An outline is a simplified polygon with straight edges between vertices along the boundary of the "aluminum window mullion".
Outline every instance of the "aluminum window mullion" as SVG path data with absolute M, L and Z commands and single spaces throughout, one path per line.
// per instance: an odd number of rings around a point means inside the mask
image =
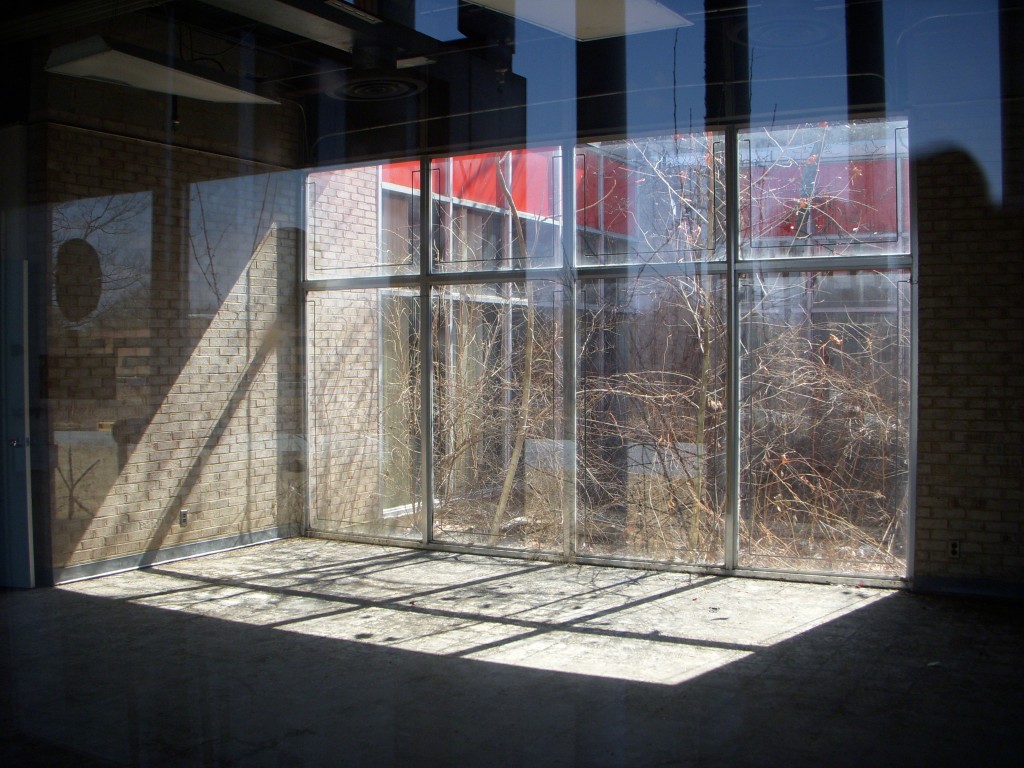
M 374 275 L 372 276 L 357 276 L 327 279 L 310 280 L 305 283 L 303 287 L 306 294 L 342 290 L 399 287 L 415 288 L 419 286 L 421 280 L 415 275 L 390 276 L 384 275 Z
M 433 456 L 434 429 L 433 418 L 433 355 L 431 285 L 430 278 L 433 256 L 433 221 L 431 161 L 425 158 L 420 161 L 420 233 L 419 274 L 416 280 L 419 284 L 420 408 L 420 491 L 422 507 L 421 522 L 421 544 L 428 545 L 432 542 L 434 510 L 434 479 Z
M 586 280 L 632 278 L 644 274 L 660 277 L 676 276 L 748 274 L 786 272 L 888 270 L 911 270 L 913 258 L 885 256 L 878 257 L 858 256 L 854 257 L 822 257 L 749 261 L 736 259 L 734 265 L 721 261 L 702 261 L 622 265 L 585 265 L 570 267 L 574 275 Z M 431 286 L 458 285 L 504 282 L 524 282 L 528 280 L 558 280 L 564 278 L 566 266 L 561 265 L 549 267 L 467 272 L 435 272 L 428 275 L 368 275 L 311 280 L 304 282 L 305 293 L 335 290 L 377 288 L 417 288 L 426 283 Z M 564 228 L 575 234 L 571 227 Z
M 575 562 L 577 554 L 576 540 L 577 524 L 577 480 L 576 437 L 577 403 L 577 338 L 576 287 L 578 283 L 575 270 L 577 241 L 576 230 L 575 144 L 565 144 L 562 149 L 562 161 L 559 187 L 562 224 L 561 236 L 563 300 L 562 305 L 562 332 L 563 342 L 562 389 L 563 411 L 562 419 L 563 527 L 563 554 L 566 562 Z
M 315 431 L 311 410 L 313 400 L 310 390 L 312 380 L 311 371 L 315 342 L 310 341 L 310 333 L 312 309 L 309 305 L 310 293 L 308 282 L 310 237 L 309 204 L 312 181 L 306 176 L 299 196 L 297 218 L 302 223 L 299 247 L 299 279 L 296 288 L 298 296 L 298 328 L 302 336 L 299 344 L 301 359 L 299 364 L 302 380 L 302 402 L 301 433 L 304 437 L 303 454 L 305 476 L 302 498 L 301 534 L 306 535 L 312 527 L 313 493 L 316 486 L 316 480 L 311 471 L 314 448 L 312 441 Z
M 714 275 L 726 275 L 729 271 L 726 262 L 693 261 L 689 262 L 659 263 L 655 264 L 575 266 L 574 272 L 580 280 L 617 279 L 634 279 L 642 277 L 651 277 L 662 278 L 679 276 L 688 277 Z
M 738 266 L 740 250 L 739 163 L 738 128 L 730 125 L 725 131 L 726 257 L 728 271 L 727 292 L 727 349 L 727 377 L 726 500 L 724 555 L 724 566 L 727 571 L 735 571 L 738 565 L 740 517 L 740 360 L 742 352 L 740 342 L 739 287 L 738 282 L 740 276 Z
M 830 256 L 786 258 L 755 260 L 738 260 L 735 266 L 737 271 L 744 274 L 781 272 L 846 271 L 910 269 L 912 262 L 911 255 L 893 255 L 863 256 Z

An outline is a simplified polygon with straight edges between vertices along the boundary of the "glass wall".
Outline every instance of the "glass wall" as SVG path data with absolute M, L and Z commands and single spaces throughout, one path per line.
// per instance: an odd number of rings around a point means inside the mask
M 433 404 L 431 416 L 434 433 L 434 537 L 436 541 L 552 551 L 562 551 L 564 479 L 562 470 L 563 348 L 563 286 L 551 281 L 529 280 L 525 282 L 443 286 L 435 290 L 433 301 Z
M 740 284 L 741 386 L 741 507 L 740 562 L 742 566 L 902 576 L 905 566 L 909 476 L 910 312 L 908 271 L 759 273 L 743 279 Z
M 910 254 L 909 163 L 906 121 L 863 120 L 833 124 L 827 121 L 742 132 L 739 137 L 741 183 L 740 188 L 741 254 L 746 259 Z
M 403 289 L 355 289 L 310 293 L 306 304 L 309 459 L 309 527 L 322 532 L 373 535 L 420 539 L 421 533 L 418 511 L 421 507 L 419 398 L 421 373 L 418 294 Z
M 576 311 L 579 361 L 576 398 L 578 467 L 577 546 L 580 553 L 718 565 L 724 562 L 726 416 L 725 412 L 726 366 L 725 282 L 720 276 L 693 275 L 653 276 L 582 280 L 578 283 Z
M 905 568 L 909 457 L 910 317 L 906 121 L 862 120 L 631 139 L 431 159 L 422 178 L 419 161 L 317 173 L 308 204 L 314 237 L 308 249 L 307 317 L 310 369 L 311 529 L 377 539 L 411 538 L 442 546 L 506 549 L 599 561 L 632 561 L 731 569 L 770 569 L 901 577 Z M 324 189 L 378 203 L 378 209 L 336 218 Z M 344 277 L 323 280 L 328 262 Z M 424 327 L 430 327 L 429 350 L 419 346 Z

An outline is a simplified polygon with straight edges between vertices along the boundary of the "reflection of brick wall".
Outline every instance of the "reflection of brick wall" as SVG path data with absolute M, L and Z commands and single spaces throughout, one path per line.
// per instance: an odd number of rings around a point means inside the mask
M 381 519 L 380 483 L 381 448 L 379 430 L 379 303 L 376 290 L 316 292 L 306 304 L 309 352 L 310 528 L 322 532 L 369 532 L 365 525 Z M 367 267 L 372 274 L 378 261 L 379 230 L 378 205 L 378 168 L 374 166 L 316 173 L 307 180 L 309 228 L 308 267 L 310 278 L 346 276 Z
M 378 261 L 379 233 L 378 204 L 378 166 L 369 166 L 312 174 L 307 184 L 309 199 L 309 225 L 308 260 L 310 277 L 339 277 L 364 267 L 374 268 Z
M 1019 217 L 990 204 L 981 172 L 966 155 L 953 152 L 921 160 L 918 167 L 918 219 L 920 261 L 919 412 L 916 544 L 916 577 L 1022 582 L 1024 578 L 1024 347 L 1021 330 L 1024 325 L 1024 305 L 1017 285 L 1024 246 L 1024 227 Z M 960 557 L 950 557 L 950 541 L 960 541 Z
M 220 156 L 87 131 L 49 126 L 45 131 L 51 152 L 45 187 L 51 210 L 59 203 L 139 192 L 150 194 L 151 246 L 135 266 L 149 285 L 112 319 L 69 329 L 56 309 L 48 309 L 46 385 L 53 429 L 50 442 L 51 478 L 52 563 L 55 569 L 159 549 L 297 524 L 303 495 L 301 456 L 298 439 L 301 412 L 295 298 L 300 239 L 293 222 L 283 218 L 258 220 L 237 196 L 232 201 L 234 217 L 251 227 L 246 244 L 221 245 L 214 255 L 220 268 L 235 265 L 216 311 L 198 328 L 189 319 L 189 250 L 188 189 L 195 184 L 273 170 Z M 275 186 L 275 210 L 295 210 L 298 181 Z M 84 350 L 100 350 L 111 366 L 77 364 Z M 190 510 L 188 525 L 180 527 L 177 515 L 183 506 Z
M 310 473 L 311 492 L 310 526 L 317 531 L 338 532 L 352 525 L 369 522 L 380 516 L 379 483 L 380 445 L 378 431 L 378 306 L 376 290 L 321 293 L 309 300 L 307 311 L 310 375 L 309 387 Z

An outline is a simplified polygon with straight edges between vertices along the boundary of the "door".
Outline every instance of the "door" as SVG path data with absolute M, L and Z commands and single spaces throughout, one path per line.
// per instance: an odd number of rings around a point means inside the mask
M 23 178 L 24 162 L 24 133 L 21 128 L 3 129 L 0 144 L 4 166 L 10 170 L 10 184 L 0 190 L 0 295 L 2 299 L 2 321 L 0 335 L 0 446 L 3 503 L 0 521 L 0 586 L 29 588 L 34 586 L 34 567 L 31 511 L 27 353 L 27 313 L 26 298 L 28 278 L 25 244 L 26 211 L 20 199 L 24 192 Z

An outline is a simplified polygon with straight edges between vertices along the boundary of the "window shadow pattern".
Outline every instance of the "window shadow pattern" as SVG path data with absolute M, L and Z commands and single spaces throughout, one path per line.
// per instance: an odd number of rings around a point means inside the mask
M 289 541 L 40 592 L 0 594 L 0 622 L 4 636 L 1 756 L 49 755 L 51 764 L 124 765 L 673 765 L 724 761 L 766 765 L 952 764 L 1013 758 L 1021 709 L 1019 656 L 1024 624 L 1012 604 L 973 603 L 858 588 L 695 577 L 689 575 L 575 567 L 304 541 Z M 674 680 L 645 680 L 691 656 L 716 657 L 716 662 Z M 570 666 L 529 664 L 545 656 L 575 659 Z

